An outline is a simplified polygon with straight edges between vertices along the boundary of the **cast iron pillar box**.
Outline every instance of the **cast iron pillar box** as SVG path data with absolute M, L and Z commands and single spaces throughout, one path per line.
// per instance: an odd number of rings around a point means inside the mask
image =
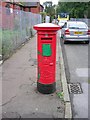
M 56 68 L 55 70 L 56 66 L 56 38 L 57 30 L 61 29 L 60 28 L 59 26 L 51 23 L 44 23 L 40 24 L 36 25 L 35 24 L 34 29 L 37 30 L 37 50 L 38 56 L 37 54 L 38 62 L 38 76 L 37 87 L 38 91 L 44 94 L 49 94 L 55 92 L 56 88 L 55 75 Z

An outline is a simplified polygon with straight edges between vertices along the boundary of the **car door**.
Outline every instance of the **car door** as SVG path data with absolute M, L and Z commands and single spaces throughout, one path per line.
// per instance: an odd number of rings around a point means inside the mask
M 61 38 L 63 38 L 65 34 L 65 30 L 67 29 L 67 23 L 66 23 L 62 26 L 61 33 Z

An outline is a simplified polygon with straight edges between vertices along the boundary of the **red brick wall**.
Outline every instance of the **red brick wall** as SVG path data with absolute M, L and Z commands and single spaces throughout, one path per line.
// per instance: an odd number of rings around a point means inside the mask
M 0 6 L 1 4 L 3 8 L 4 7 L 8 4 L 10 5 L 10 8 L 13 8 L 13 4 L 12 4 L 5 2 L 0 2 Z
M 26 8 L 22 8 L 23 9 L 25 10 L 23 11 L 29 12 L 29 8 L 30 10 L 30 12 L 35 13 L 40 13 L 40 2 L 39 4 L 38 2 L 37 7 Z M 17 5 L 13 4 L 15 5 L 11 4 L 10 3 L 10 8 L 21 10 L 21 9 L 21 7 Z M 7 3 L 6 2 L 2 2 L 2 6 L 5 7 Z M 1 1 L 0 3 L 1 5 Z M 42 11 L 42 8 L 41 9 Z
M 14 4 L 13 7 L 15 9 L 20 10 L 20 6 Z
M 25 8 L 24 11 L 29 12 L 29 8 Z
M 6 6 L 7 3 L 6 2 L 2 2 L 2 7 L 1 12 L 2 24 L 0 21 L 1 25 L 0 26 L 4 29 L 13 29 L 14 25 L 13 23 L 14 21 L 14 17 L 13 12 L 12 14 L 10 10 L 10 14 L 7 14 L 7 10 L 5 6 Z M 13 8 L 13 6 L 14 5 L 10 4 L 10 8 Z M 1 6 L 1 2 L 0 4 Z
M 40 13 L 40 9 L 37 7 L 33 7 L 32 9 L 31 7 L 31 12 L 34 13 Z
M 0 27 L 1 25 L 3 29 L 13 29 L 14 27 L 14 22 L 13 24 L 14 20 L 14 15 L 12 11 L 10 14 L 7 14 L 6 7 L 5 7 L 7 3 L 8 2 L 0 2 L 0 7 L 2 4 L 2 9 L 0 15 L 1 13 L 2 19 L 2 25 L 1 22 L 0 23 L 1 24 Z M 30 10 L 30 12 L 34 13 L 38 13 L 36 14 L 40 13 L 40 4 L 38 3 L 37 7 L 25 8 L 24 10 L 28 12 L 29 12 L 29 8 Z M 21 10 L 21 7 L 17 5 L 15 5 L 8 3 L 10 4 L 10 8 L 15 9 Z
M 31 7 L 31 12 L 34 13 L 40 13 L 40 3 L 38 2 L 36 7 Z
M 21 7 L 18 5 L 10 3 L 8 3 L 10 6 L 10 8 L 17 9 L 17 10 L 21 10 Z M 2 2 L 2 7 L 5 7 L 7 4 L 7 2 Z M 1 7 L 1 3 L 0 1 L 0 5 Z
M 2 6 L 2 2 L 0 0 L 0 6 Z

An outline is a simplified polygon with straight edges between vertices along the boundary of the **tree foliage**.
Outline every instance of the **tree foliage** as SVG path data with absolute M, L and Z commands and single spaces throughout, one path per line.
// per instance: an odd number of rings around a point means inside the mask
M 42 17 L 42 23 L 44 23 L 45 22 L 46 12 L 40 12 L 40 13 Z
M 47 7 L 47 5 L 45 11 L 47 14 L 48 15 L 52 16 L 55 15 L 55 11 L 54 6 L 51 6 Z
M 60 2 L 59 0 L 57 7 L 56 12 L 57 10 L 57 14 L 63 12 L 68 12 L 71 18 L 84 18 L 85 17 L 90 18 L 89 12 L 90 10 L 90 2 Z
M 55 5 L 51 5 L 53 6 L 46 6 L 45 11 L 48 16 L 50 16 L 50 21 L 51 23 L 52 19 L 54 19 L 55 15 Z

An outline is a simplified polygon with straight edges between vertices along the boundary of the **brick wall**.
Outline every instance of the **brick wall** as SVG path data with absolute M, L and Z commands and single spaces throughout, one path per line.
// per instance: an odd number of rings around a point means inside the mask
M 40 13 L 40 11 L 39 7 L 33 7 L 32 9 L 31 7 L 31 12 L 34 13 Z

